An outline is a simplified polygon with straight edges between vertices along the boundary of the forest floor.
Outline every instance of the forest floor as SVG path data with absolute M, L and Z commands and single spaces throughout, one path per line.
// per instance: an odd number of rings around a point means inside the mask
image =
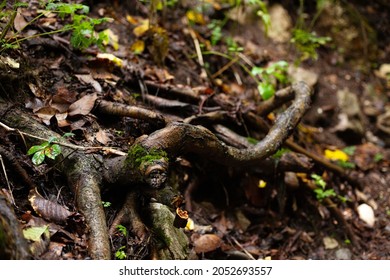
M 284 75 L 291 81 L 303 80 L 311 84 L 314 90 L 313 103 L 291 138 L 307 151 L 347 170 L 357 183 L 350 182 L 318 161 L 309 173 L 279 172 L 268 174 L 260 166 L 240 168 L 226 167 L 191 154 L 181 155 L 172 165 L 180 191 L 185 199 L 185 208 L 195 225 L 185 229 L 190 241 L 190 259 L 390 259 L 390 102 L 390 41 L 388 12 L 378 3 L 359 6 L 339 4 L 324 8 L 317 15 L 315 7 L 305 6 L 305 16 L 289 1 L 269 1 L 272 27 L 267 38 L 261 18 L 253 16 L 253 7 L 248 5 L 243 9 L 226 8 L 217 1 L 204 1 L 212 3 L 198 10 L 202 1 L 187 1 L 152 12 L 149 5 L 136 1 L 115 1 L 109 4 L 103 1 L 89 1 L 91 6 L 90 16 L 94 18 L 108 17 L 113 19 L 96 27 L 100 30 L 108 30 L 109 39 L 104 51 L 92 46 L 80 51 L 71 47 L 69 31 L 22 41 L 17 50 L 3 50 L 0 58 L 20 63 L 20 67 L 10 62 L 6 63 L 16 79 L 0 79 L 1 98 L 12 101 L 15 107 L 26 108 L 30 115 L 61 135 L 70 131 L 75 135 L 68 139 L 77 145 L 109 146 L 126 153 L 137 137 L 156 131 L 158 124 L 128 117 L 113 117 L 93 112 L 95 100 L 105 100 L 152 109 L 173 121 L 182 121 L 192 117 L 200 124 L 209 125 L 200 116 L 204 109 L 218 111 L 218 105 L 231 109 L 222 123 L 250 141 L 260 140 L 262 136 L 242 115 L 262 102 L 257 87 L 257 81 L 246 71 L 258 67 L 265 69 L 274 62 L 286 61 L 291 67 Z M 12 153 L 34 181 L 43 197 L 77 211 L 72 193 L 62 175 L 45 162 L 34 166 L 21 137 L 0 128 L 0 145 Z M 88 259 L 85 235 L 57 228 L 58 232 L 51 236 L 50 243 L 36 258 L 73 259 Z M 1 192 L 15 202 L 15 211 L 24 228 L 30 221 L 38 218 L 27 199 L 28 192 L 8 165 L 0 172 Z M 20 31 L 18 36 L 27 36 L 61 28 L 68 21 L 54 14 L 41 17 L 24 29 L 20 28 L 38 14 L 37 3 L 31 0 L 28 8 L 20 8 L 14 24 L 14 32 Z M 151 259 L 151 249 L 137 238 L 128 226 L 127 235 L 120 229 L 111 235 L 112 258 Z M 290 41 L 292 28 L 301 20 L 320 36 L 328 36 L 333 39 L 314 51 L 318 58 L 306 57 Z M 123 202 L 122 192 L 102 190 L 107 222 L 111 226 Z M 190 89 L 196 99 L 180 94 L 181 89 Z M 271 124 L 279 110 L 263 118 Z M 319 195 L 325 195 L 333 204 L 329 207 Z M 286 87 L 282 83 L 271 80 L 277 88 Z M 149 28 L 150 22 L 159 23 L 155 30 Z M 341 213 L 341 221 L 331 208 Z

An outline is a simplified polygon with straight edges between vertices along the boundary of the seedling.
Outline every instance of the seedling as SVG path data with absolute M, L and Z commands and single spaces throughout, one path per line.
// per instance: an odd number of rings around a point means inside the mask
M 258 83 L 258 90 L 264 101 L 270 98 L 274 95 L 276 89 L 277 83 L 285 85 L 289 82 L 287 71 L 288 73 L 288 63 L 285 61 L 279 61 L 269 65 L 266 67 L 253 67 L 250 73 L 254 76 L 258 76 L 261 78 L 261 82 Z
M 107 208 L 111 206 L 111 202 L 108 202 L 102 201 L 102 204 L 104 208 Z
M 122 225 L 117 225 L 116 228 L 122 235 L 126 237 L 127 235 L 127 231 L 126 227 L 125 227 Z
M 115 253 L 115 257 L 118 259 L 122 260 L 127 258 L 126 254 L 124 250 L 126 246 L 123 246 L 119 248 Z
M 86 15 L 89 11 L 89 7 L 81 4 L 72 4 L 49 0 L 44 8 L 47 11 L 58 13 L 60 18 L 70 17 L 71 23 L 64 26 L 63 28 L 47 32 L 35 34 L 30 36 L 24 37 L 17 39 L 20 32 L 28 26 L 42 17 L 45 13 L 41 13 L 25 25 L 23 29 L 10 36 L 10 38 L 5 39 L 10 28 L 14 25 L 14 21 L 19 7 L 28 7 L 28 3 L 17 2 L 13 4 L 11 12 L 5 9 L 6 0 L 0 4 L 0 8 L 2 11 L 0 14 L 0 19 L 6 18 L 6 24 L 0 35 L 0 52 L 4 51 L 5 49 L 18 48 L 21 42 L 30 39 L 47 35 L 51 35 L 57 33 L 69 31 L 72 33 L 71 38 L 71 43 L 74 48 L 83 49 L 95 44 L 102 48 L 102 42 L 107 39 L 107 35 L 103 32 L 98 33 L 94 32 L 95 26 L 107 21 L 109 18 L 93 19 Z
M 321 176 L 320 176 L 316 174 L 312 174 L 311 177 L 314 181 L 315 185 L 319 187 L 314 190 L 315 194 L 316 192 L 316 197 L 320 202 L 324 200 L 323 199 L 336 196 L 336 194 L 334 190 L 332 189 L 325 189 L 326 187 L 326 183 Z
M 61 154 L 62 152 L 60 145 L 53 142 L 59 142 L 67 137 L 73 136 L 75 134 L 71 133 L 65 133 L 64 135 L 59 138 L 55 137 L 51 137 L 46 141 L 39 145 L 32 146 L 27 152 L 27 155 L 33 155 L 32 160 L 33 164 L 36 165 L 40 165 L 45 159 L 47 157 L 54 160 L 57 156 Z

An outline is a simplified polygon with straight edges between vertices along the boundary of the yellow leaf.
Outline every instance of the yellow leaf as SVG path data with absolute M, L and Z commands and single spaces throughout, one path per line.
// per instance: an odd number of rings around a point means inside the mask
M 146 33 L 149 30 L 150 26 L 149 21 L 147 18 L 146 20 L 142 20 L 140 25 L 139 25 L 133 29 L 133 33 L 136 37 L 140 37 Z
M 126 18 L 126 20 L 130 23 L 134 25 L 138 24 L 139 21 L 137 19 L 130 15 L 127 15 Z
M 258 187 L 261 188 L 265 188 L 267 184 L 268 183 L 262 180 L 259 180 L 259 182 Z
M 192 10 L 188 10 L 186 14 L 187 19 L 191 22 L 202 25 L 206 24 L 206 22 L 202 14 Z
M 348 155 L 344 152 L 338 149 L 334 151 L 326 149 L 324 153 L 324 156 L 328 159 L 336 161 L 339 160 L 345 162 L 349 159 Z
M 106 59 L 112 62 L 118 66 L 118 67 L 122 67 L 123 65 L 123 60 L 111 54 L 105 53 L 99 53 L 98 55 L 97 53 L 97 58 L 104 59 Z
M 139 54 L 143 53 L 144 49 L 145 49 L 145 45 L 144 41 L 140 40 L 137 40 L 131 45 L 130 50 L 135 54 Z
M 194 230 L 195 226 L 195 225 L 194 221 L 190 218 L 189 217 L 185 228 L 185 229 L 190 231 Z
M 119 39 L 117 35 L 113 33 L 113 31 L 109 29 L 107 29 L 101 32 L 107 36 L 107 39 L 103 40 L 103 44 L 106 45 L 110 44 L 113 48 L 114 50 L 118 50 L 119 46 L 118 41 L 119 43 Z

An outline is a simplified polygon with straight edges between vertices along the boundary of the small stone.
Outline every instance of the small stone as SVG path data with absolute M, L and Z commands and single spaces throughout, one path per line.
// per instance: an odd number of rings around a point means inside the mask
M 335 253 L 335 258 L 338 260 L 351 260 L 352 256 L 352 255 L 351 251 L 347 248 L 342 248 L 338 249 Z
M 373 227 L 375 223 L 375 218 L 374 211 L 370 205 L 364 203 L 360 205 L 359 205 L 357 209 L 359 216 L 359 218 L 365 222 L 368 226 Z

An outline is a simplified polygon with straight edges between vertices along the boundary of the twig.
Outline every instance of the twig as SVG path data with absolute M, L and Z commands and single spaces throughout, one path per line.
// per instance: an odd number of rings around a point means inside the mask
M 7 184 L 10 194 L 11 200 L 13 201 L 11 201 L 14 206 L 16 206 L 15 199 L 14 199 L 12 191 L 10 185 L 7 174 L 3 160 L 1 153 L 0 155 L 0 160 L 2 167 L 3 171 Z

